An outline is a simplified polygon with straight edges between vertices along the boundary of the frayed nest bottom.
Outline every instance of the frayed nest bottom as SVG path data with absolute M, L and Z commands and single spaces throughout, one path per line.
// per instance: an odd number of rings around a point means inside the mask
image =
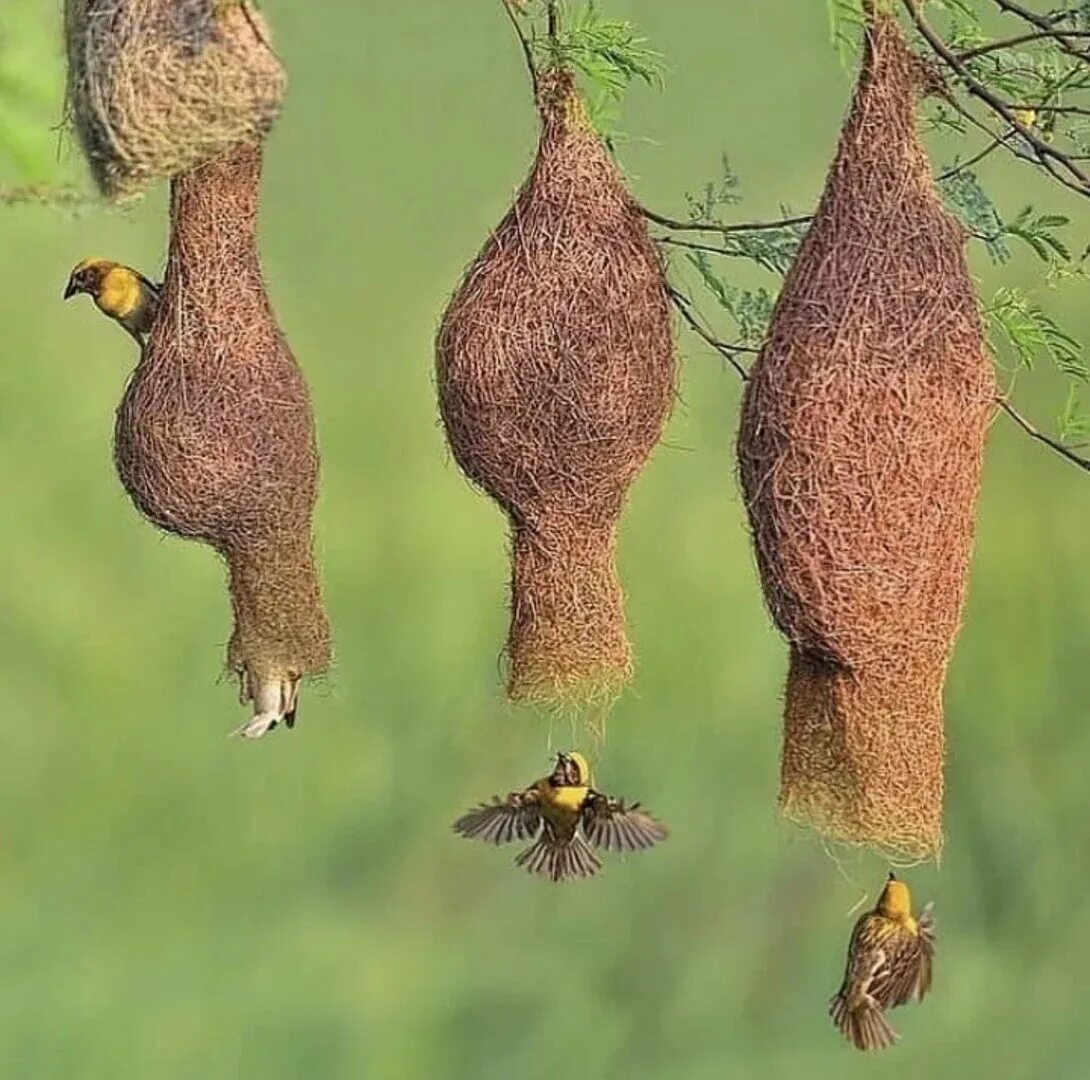
M 235 545 L 224 552 L 229 572 L 229 583 L 235 626 L 228 650 L 228 663 L 233 672 L 246 672 L 257 681 L 285 677 L 293 679 L 326 673 L 332 661 L 330 627 L 323 607 L 318 574 L 309 536 L 291 534 L 250 539 L 245 545 Z
M 571 529 L 546 532 L 516 527 L 512 543 L 511 623 L 507 646 L 509 696 L 513 701 L 567 711 L 607 708 L 630 681 L 633 673 L 632 651 L 626 633 L 622 591 L 615 564 L 615 528 L 590 531 L 572 525 Z
M 780 798 L 780 809 L 789 820 L 813 828 L 833 841 L 869 846 L 900 859 L 915 861 L 937 858 L 941 849 L 945 745 L 942 704 L 946 657 L 922 657 L 851 672 L 812 660 L 792 648 L 787 684 Z

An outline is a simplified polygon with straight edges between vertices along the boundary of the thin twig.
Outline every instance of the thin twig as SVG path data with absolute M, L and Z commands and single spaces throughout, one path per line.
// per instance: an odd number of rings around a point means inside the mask
M 1090 108 L 1078 106 L 1069 106 L 1059 105 L 1053 106 L 1046 104 L 1017 104 L 1010 107 L 1021 110 L 1052 114 L 1090 116 Z
M 996 136 L 983 150 L 963 162 L 951 167 L 935 177 L 936 183 L 941 183 L 948 180 L 981 162 L 997 150 L 1005 145 L 1005 140 Z
M 1042 432 L 1037 428 L 1024 416 L 1004 399 L 1000 398 L 996 400 L 1002 410 L 1030 437 L 1048 447 L 1077 467 L 1090 473 L 1090 460 L 1077 454 L 1058 440 Z
M 1058 30 L 1054 22 L 1050 22 L 1048 18 L 1035 12 L 1012 0 L 994 0 L 998 7 L 1005 12 L 1018 16 L 1051 37 L 1068 53 L 1084 62 L 1090 60 L 1090 54 L 1074 45 L 1070 39 L 1075 36 L 1084 36 L 1080 33 Z
M 1067 187 L 1085 196 L 1090 196 L 1090 177 L 1070 157 L 1047 142 L 1015 115 L 1010 105 L 974 76 L 945 42 L 931 27 L 923 16 L 920 0 L 903 0 L 904 5 L 918 31 L 932 49 L 948 67 L 956 73 L 970 95 L 977 98 L 1000 116 L 1035 150 L 1039 163 L 1056 179 Z
M 503 6 L 521 46 L 535 99 L 537 99 L 539 86 L 537 69 L 534 60 L 531 44 L 518 20 L 513 0 L 500 0 Z
M 748 381 L 749 376 L 747 370 L 738 360 L 736 354 L 741 353 L 757 354 L 759 350 L 750 346 L 733 344 L 720 340 L 704 327 L 695 314 L 688 298 L 674 287 L 668 286 L 668 292 L 672 302 L 692 330 L 725 358 L 743 381 Z
M 670 218 L 653 212 L 644 207 L 640 207 L 642 213 L 649 220 L 666 228 L 678 231 L 713 232 L 727 234 L 773 230 L 793 226 L 807 224 L 812 220 L 813 215 L 803 215 L 772 221 L 739 223 L 726 225 L 712 222 L 692 221 L 688 222 Z
M 1035 31 L 1009 38 L 992 42 L 957 54 L 960 61 L 966 61 L 995 52 L 1015 47 L 1019 45 L 1042 40 L 1055 40 L 1057 36 L 1057 31 Z M 1066 34 L 1071 37 L 1090 38 L 1090 31 L 1067 31 Z
M 748 253 L 731 251 L 712 245 L 666 236 L 654 236 L 653 240 L 657 243 L 689 250 L 700 251 L 730 258 L 752 258 Z

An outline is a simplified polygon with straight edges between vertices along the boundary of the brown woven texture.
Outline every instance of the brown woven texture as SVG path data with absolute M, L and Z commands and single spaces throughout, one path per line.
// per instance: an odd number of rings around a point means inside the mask
M 552 71 L 539 77 L 540 142 L 535 164 L 514 205 L 467 272 L 442 321 L 436 348 L 440 410 L 454 455 L 464 472 L 508 513 L 512 530 L 511 624 L 507 645 L 510 697 L 545 704 L 584 704 L 611 697 L 631 676 L 632 652 L 626 633 L 623 597 L 615 566 L 616 531 L 627 493 L 661 435 L 675 395 L 675 359 L 670 311 L 663 270 L 640 213 L 590 122 L 569 73 Z
M 942 688 L 965 597 L 984 444 L 996 390 L 965 258 L 963 229 L 942 207 L 916 128 L 917 65 L 894 18 L 880 14 L 869 31 L 860 81 L 816 217 L 780 296 L 767 340 L 746 391 L 737 453 L 764 591 L 774 620 L 792 645 L 786 700 L 781 803 L 786 814 L 839 840 L 870 844 L 914 858 L 935 855 L 941 846 L 944 746 Z
M 330 639 L 312 552 L 312 518 L 319 468 L 312 412 L 304 379 L 278 326 L 263 284 L 256 237 L 261 150 L 244 144 L 173 183 L 170 251 L 159 316 L 118 411 L 115 456 L 121 479 L 139 509 L 158 526 L 177 535 L 199 539 L 213 546 L 227 561 L 236 624 L 228 652 L 229 666 L 252 687 L 326 671 L 330 661 Z
M 268 28 L 251 4 L 221 0 L 66 0 L 66 38 L 68 57 L 68 108 L 97 184 L 107 196 L 120 200 L 136 196 L 156 180 L 173 177 L 207 162 L 241 141 L 260 141 L 278 118 L 286 83 L 285 72 L 269 45 Z

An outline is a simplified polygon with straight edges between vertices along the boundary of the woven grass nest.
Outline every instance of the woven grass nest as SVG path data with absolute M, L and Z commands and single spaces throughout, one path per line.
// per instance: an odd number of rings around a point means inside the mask
M 632 657 L 615 560 L 616 533 L 627 493 L 660 437 L 675 397 L 675 355 L 666 282 L 640 211 L 625 188 L 621 175 L 590 123 L 570 73 L 551 70 L 537 79 L 541 137 L 533 169 L 511 208 L 467 272 L 443 318 L 437 341 L 437 375 L 440 410 L 454 457 L 467 476 L 499 504 L 510 520 L 512 542 L 511 621 L 506 650 L 509 662 L 508 691 L 512 699 L 550 705 L 583 705 L 610 698 L 631 677 Z
M 240 142 L 260 142 L 278 118 L 286 84 L 285 72 L 270 46 L 269 31 L 260 14 L 245 0 L 65 0 L 69 113 L 94 177 L 104 194 L 119 201 L 135 197 L 154 181 L 174 177 L 206 163 Z
M 964 254 L 965 232 L 942 206 L 915 124 L 921 70 L 893 16 L 878 15 L 868 30 L 861 76 L 816 218 L 788 278 L 746 393 L 737 454 L 761 579 L 772 617 L 790 644 L 781 794 L 783 812 L 837 840 L 873 845 L 913 859 L 934 856 L 941 847 L 945 744 L 942 691 L 965 599 L 986 431 L 993 413 L 996 387 Z
M 263 284 L 256 235 L 262 151 L 244 144 L 173 181 L 170 250 L 159 315 L 119 409 L 116 430 L 116 462 L 122 481 L 139 509 L 161 529 L 211 544 L 227 561 L 235 623 L 227 660 L 264 723 L 291 716 L 300 678 L 327 670 L 331 657 L 330 637 L 312 551 L 312 514 L 316 497 L 319 464 L 312 413 L 305 381 L 278 326 Z M 248 734 L 264 733 L 260 724 Z

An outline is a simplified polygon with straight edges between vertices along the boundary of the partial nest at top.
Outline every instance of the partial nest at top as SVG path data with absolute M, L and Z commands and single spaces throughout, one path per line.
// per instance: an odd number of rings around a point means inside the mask
M 267 24 L 247 0 L 65 0 L 69 114 L 98 186 L 106 196 L 121 201 L 137 196 L 156 181 L 181 175 L 211 160 L 239 142 L 261 142 L 278 118 L 286 86 L 286 73 L 271 47 Z

